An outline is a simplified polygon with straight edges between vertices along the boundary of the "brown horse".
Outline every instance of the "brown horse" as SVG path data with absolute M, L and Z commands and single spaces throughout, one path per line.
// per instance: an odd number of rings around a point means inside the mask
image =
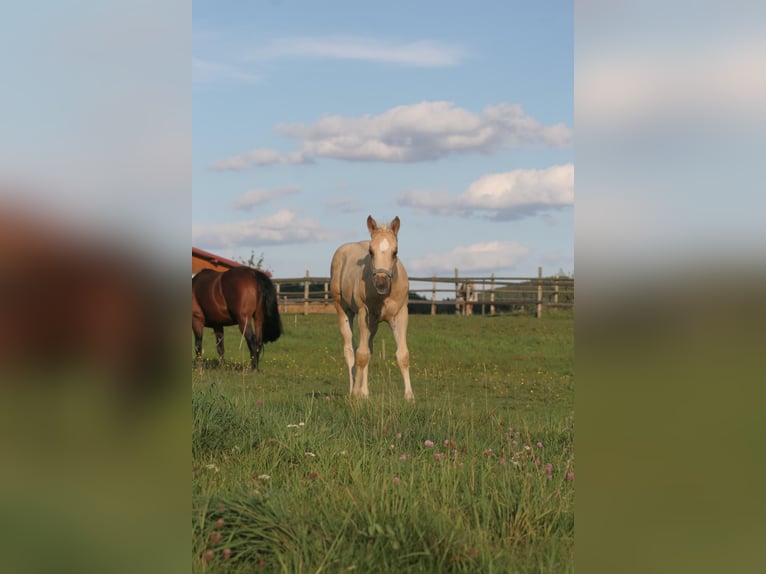
M 257 370 L 261 351 L 265 343 L 276 341 L 282 333 L 282 325 L 279 313 L 276 291 L 272 282 L 266 274 L 258 270 L 242 266 L 222 272 L 205 269 L 196 274 L 192 280 L 192 325 L 195 338 L 195 349 L 197 357 L 201 357 L 203 328 L 212 327 L 215 333 L 217 350 L 222 363 L 224 358 L 223 327 L 237 324 L 249 347 L 252 369 Z
M 174 375 L 175 345 L 172 325 L 175 318 L 172 289 L 172 275 L 147 259 L 137 247 L 100 232 L 84 231 L 49 214 L 40 206 L 9 205 L 0 200 L 0 389 L 7 384 L 80 384 L 101 386 L 115 392 L 119 404 L 127 395 L 142 399 L 169 387 L 178 380 Z
M 401 222 L 397 216 L 389 226 L 380 225 L 369 215 L 366 224 L 371 235 L 371 240 L 345 244 L 339 247 L 333 256 L 331 268 L 331 290 L 344 343 L 344 355 L 349 371 L 350 393 L 357 397 L 368 398 L 368 366 L 374 339 L 380 320 L 390 324 L 397 347 L 396 354 L 397 362 L 404 380 L 405 399 L 413 400 L 409 371 L 409 355 L 406 338 L 408 322 L 408 310 L 409 282 L 404 266 L 398 258 L 398 232 Z M 352 324 L 358 314 L 359 336 L 359 345 L 355 348 L 353 340 Z

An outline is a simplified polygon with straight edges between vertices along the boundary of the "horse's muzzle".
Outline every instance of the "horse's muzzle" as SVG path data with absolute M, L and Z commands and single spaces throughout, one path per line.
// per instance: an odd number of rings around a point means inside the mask
M 373 283 L 378 294 L 381 295 L 388 295 L 390 291 L 393 275 L 392 271 L 382 268 L 377 268 L 373 270 Z

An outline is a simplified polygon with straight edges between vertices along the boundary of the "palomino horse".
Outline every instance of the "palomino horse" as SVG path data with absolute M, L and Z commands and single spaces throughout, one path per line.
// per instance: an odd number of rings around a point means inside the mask
M 197 357 L 201 356 L 203 327 L 212 327 L 215 333 L 217 350 L 222 363 L 224 358 L 223 327 L 237 324 L 249 347 L 252 368 L 257 371 L 260 354 L 264 343 L 276 341 L 282 333 L 282 325 L 279 313 L 276 291 L 270 278 L 261 271 L 244 266 L 220 272 L 205 268 L 192 278 L 192 325 L 195 338 L 195 349 Z
M 344 354 L 349 371 L 350 393 L 357 397 L 368 398 L 368 367 L 373 345 L 373 340 L 381 320 L 387 322 L 391 328 L 397 346 L 396 358 L 404 380 L 405 399 L 413 400 L 409 371 L 409 355 L 406 339 L 408 320 L 407 306 L 409 290 L 408 276 L 403 265 L 397 256 L 398 248 L 397 236 L 400 225 L 400 219 L 396 216 L 389 226 L 380 225 L 369 215 L 366 223 L 371 236 L 371 240 L 345 244 L 339 247 L 333 256 L 331 268 L 331 289 L 335 307 L 338 314 L 340 330 L 344 341 Z M 358 314 L 359 344 L 356 348 L 353 342 L 352 323 Z

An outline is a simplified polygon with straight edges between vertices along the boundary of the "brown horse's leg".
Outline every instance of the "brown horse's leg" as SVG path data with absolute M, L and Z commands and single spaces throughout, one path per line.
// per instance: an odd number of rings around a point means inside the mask
M 219 325 L 213 327 L 216 339 L 216 348 L 218 353 L 221 366 L 223 366 L 225 361 L 224 340 L 224 335 L 223 326 Z
M 262 341 L 259 326 L 253 318 L 239 319 L 239 327 L 248 345 L 251 359 L 251 368 L 256 371 L 258 370 L 259 358 L 262 346 Z M 254 323 L 256 325 L 255 330 L 253 327 Z
M 195 338 L 195 356 L 199 359 L 201 358 L 202 350 L 202 340 L 204 325 L 204 317 L 200 314 L 198 314 L 193 311 L 192 318 L 192 323 L 193 331 Z

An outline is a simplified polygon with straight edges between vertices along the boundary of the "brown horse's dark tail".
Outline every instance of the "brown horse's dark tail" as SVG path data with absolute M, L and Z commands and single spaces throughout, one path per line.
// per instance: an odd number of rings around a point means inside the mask
M 262 334 L 264 343 L 276 341 L 281 335 L 283 330 L 278 305 L 278 299 L 274 285 L 270 278 L 262 272 L 254 269 L 254 274 L 258 284 L 258 288 L 261 295 L 261 311 L 263 318 Z

